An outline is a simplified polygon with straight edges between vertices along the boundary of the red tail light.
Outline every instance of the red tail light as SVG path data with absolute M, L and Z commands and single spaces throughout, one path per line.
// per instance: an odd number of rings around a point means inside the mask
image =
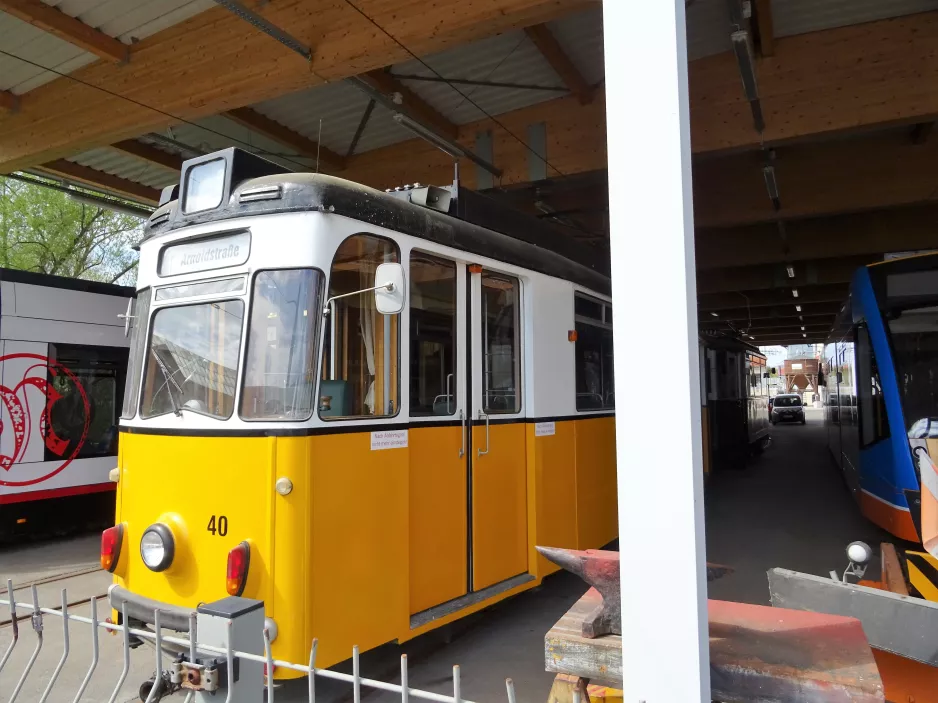
M 103 531 L 102 534 L 100 552 L 100 563 L 102 568 L 109 572 L 113 573 L 117 566 L 119 559 L 122 542 L 123 532 L 123 524 L 118 524 Z
M 231 550 L 228 555 L 226 575 L 226 589 L 229 594 L 235 596 L 241 596 L 244 590 L 247 580 L 250 558 L 250 547 L 247 541 L 243 541 Z

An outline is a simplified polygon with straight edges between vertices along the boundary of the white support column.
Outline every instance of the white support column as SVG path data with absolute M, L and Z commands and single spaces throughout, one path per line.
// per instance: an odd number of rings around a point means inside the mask
M 619 529 L 622 560 L 622 605 L 624 702 L 685 703 L 710 700 L 701 433 L 690 140 L 684 0 L 629 1 L 604 0 L 605 67 L 613 298 L 614 302 Z

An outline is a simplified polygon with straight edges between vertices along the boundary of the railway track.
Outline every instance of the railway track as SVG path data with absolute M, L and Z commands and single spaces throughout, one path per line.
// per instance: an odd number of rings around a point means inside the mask
M 31 602 L 31 596 L 28 590 L 35 586 L 42 586 L 94 573 L 101 570 L 99 566 L 91 566 L 38 578 L 22 583 L 14 583 L 13 587 L 17 602 Z M 67 607 L 72 608 L 89 602 L 94 597 L 103 598 L 107 593 L 102 593 L 98 595 L 76 598 L 67 602 Z M 4 613 L 0 616 L 0 628 L 8 626 L 12 623 L 8 607 L 3 606 Z M 8 600 L 8 588 L 4 584 L 0 590 L 0 599 Z M 27 611 L 20 611 L 23 613 L 16 618 L 17 622 L 29 619 L 30 615 Z M 61 604 L 55 605 L 44 602 L 43 607 L 50 607 L 56 610 L 61 610 Z

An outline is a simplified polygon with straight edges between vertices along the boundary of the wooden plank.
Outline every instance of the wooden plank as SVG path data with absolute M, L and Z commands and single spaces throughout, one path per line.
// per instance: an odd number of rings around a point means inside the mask
M 581 104 L 588 104 L 593 98 L 594 91 L 571 60 L 546 24 L 537 24 L 525 28 L 525 32 L 540 52 L 571 92 L 577 96 Z
M 400 94 L 402 101 L 401 108 L 404 113 L 431 127 L 448 138 L 455 140 L 458 136 L 459 128 L 392 75 L 385 70 L 377 70 L 362 74 L 359 78 L 375 90 L 386 95 Z
M 57 9 L 38 0 L 0 0 L 0 9 L 44 31 L 52 34 L 65 41 L 92 53 L 105 60 L 120 64 L 128 61 L 130 47 L 104 33 Z
M 34 89 L 18 114 L 5 117 L 0 140 L 0 173 L 24 168 L 168 127 L 182 119 L 195 120 L 411 59 L 408 49 L 420 57 L 504 32 L 547 21 L 596 5 L 595 0 L 488 0 L 481 2 L 438 0 L 430 13 L 424 5 L 407 0 L 383 0 L 369 5 L 367 18 L 345 3 L 328 0 L 306 0 L 302 2 L 269 2 L 255 9 L 267 20 L 286 29 L 315 50 L 309 63 L 223 8 L 213 8 L 134 44 L 133 61 L 122 67 L 100 61 L 70 74 L 84 85 L 63 77 Z M 103 86 L 109 94 L 88 86 Z
M 277 122 L 258 112 L 249 108 L 237 108 L 223 113 L 223 116 L 234 121 L 251 130 L 276 141 L 297 151 L 299 155 L 315 160 L 318 158 L 329 167 L 340 170 L 344 168 L 346 164 L 345 158 Z
M 905 596 L 909 595 L 907 584 L 895 546 L 890 543 L 881 543 L 881 552 L 882 578 L 886 589 L 898 595 Z
M 12 113 L 18 111 L 20 104 L 19 97 L 8 91 L 4 91 L 0 90 L 0 109 Z
M 595 589 L 591 589 L 574 604 L 548 632 L 545 638 L 545 667 L 547 671 L 574 675 L 621 688 L 622 684 L 622 650 L 621 635 L 610 635 L 593 639 L 584 638 L 581 633 L 583 619 L 599 605 L 601 598 Z
M 135 140 L 124 140 L 110 145 L 114 149 L 139 158 L 152 163 L 174 170 L 179 171 L 183 161 L 182 157 L 169 153 L 148 144 Z
M 157 204 L 160 196 L 160 191 L 138 183 L 72 162 L 63 159 L 43 164 L 38 168 L 47 173 L 85 184 L 150 204 Z

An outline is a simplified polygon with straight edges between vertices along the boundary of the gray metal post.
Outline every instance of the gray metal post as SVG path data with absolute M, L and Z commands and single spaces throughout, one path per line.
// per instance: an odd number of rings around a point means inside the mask
M 199 606 L 196 615 L 198 639 L 197 647 L 202 645 L 264 656 L 264 615 L 263 602 L 234 596 L 211 603 Z M 223 700 L 229 703 L 256 703 L 262 699 L 264 687 L 263 664 L 259 661 L 253 661 L 242 658 L 235 658 L 233 675 L 226 671 L 219 684 L 226 689 L 231 681 L 231 689 L 222 693 L 198 691 L 195 699 L 197 703 L 218 703 Z M 203 658 L 215 657 L 228 668 L 226 657 L 217 655 L 199 655 Z

